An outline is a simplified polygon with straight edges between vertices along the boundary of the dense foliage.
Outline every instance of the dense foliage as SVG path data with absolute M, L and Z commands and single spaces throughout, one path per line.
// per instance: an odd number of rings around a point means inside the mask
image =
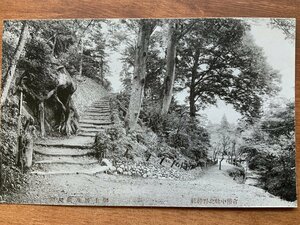
M 264 114 L 261 120 L 250 129 L 244 137 L 245 145 L 241 147 L 241 151 L 249 156 L 249 168 L 260 172 L 261 176 L 260 181 L 261 186 L 272 194 L 277 195 L 287 200 L 292 201 L 296 200 L 296 185 L 295 162 L 295 141 L 294 137 L 295 133 L 294 122 L 294 104 L 289 102 L 288 103 L 274 104 L 274 103 L 270 106 L 270 110 Z

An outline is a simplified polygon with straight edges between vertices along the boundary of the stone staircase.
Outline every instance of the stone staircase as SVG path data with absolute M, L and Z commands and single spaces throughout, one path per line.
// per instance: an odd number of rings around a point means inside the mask
M 107 166 L 101 166 L 97 159 L 93 155 L 94 150 L 93 149 L 94 138 L 97 133 L 112 125 L 110 104 L 108 99 L 103 99 L 103 100 L 96 102 L 86 110 L 80 119 L 79 124 L 79 130 L 76 136 L 60 138 L 49 138 L 46 140 L 35 143 L 34 150 L 34 163 L 31 174 L 43 175 L 74 174 L 85 174 L 92 175 L 103 172 L 109 169 Z
M 96 137 L 97 132 L 105 130 L 105 128 L 107 128 L 113 124 L 111 118 L 111 111 L 110 104 L 108 99 L 104 99 L 101 101 L 95 102 L 94 104 L 85 111 L 84 115 L 80 117 L 79 124 L 80 128 L 78 134 L 80 136 Z

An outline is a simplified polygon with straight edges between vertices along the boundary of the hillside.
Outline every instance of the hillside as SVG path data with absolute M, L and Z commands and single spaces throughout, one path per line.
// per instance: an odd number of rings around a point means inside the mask
M 72 98 L 77 111 L 78 111 L 79 115 L 82 115 L 86 107 L 90 106 L 93 102 L 96 102 L 100 100 L 104 97 L 108 95 L 108 91 L 101 85 L 92 79 L 87 77 L 84 77 L 84 78 L 79 81 L 81 82 L 77 82 L 77 89 L 73 95 Z

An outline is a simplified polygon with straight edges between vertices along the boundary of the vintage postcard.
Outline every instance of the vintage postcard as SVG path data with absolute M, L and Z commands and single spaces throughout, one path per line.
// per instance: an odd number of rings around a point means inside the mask
M 4 20 L 2 41 L 1 138 L 0 153 L 0 202 L 7 203 L 64 205 L 188 207 L 297 207 L 295 157 L 295 19 L 273 18 L 185 18 L 179 19 L 79 19 L 57 20 Z

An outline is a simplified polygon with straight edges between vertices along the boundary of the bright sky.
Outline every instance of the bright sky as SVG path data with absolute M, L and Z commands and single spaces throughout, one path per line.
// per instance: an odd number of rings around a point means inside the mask
M 282 89 L 278 96 L 293 99 L 295 92 L 295 42 L 290 40 L 286 40 L 284 35 L 280 29 L 273 29 L 267 25 L 268 19 L 257 19 L 251 23 L 251 33 L 257 45 L 263 47 L 268 62 L 274 69 L 278 70 L 282 77 Z M 214 123 L 220 122 L 223 115 L 225 114 L 230 123 L 234 123 L 242 116 L 234 110 L 232 106 L 226 104 L 220 100 L 216 106 L 212 106 L 206 109 L 202 113 L 206 113 L 208 120 Z M 115 92 L 121 91 L 122 85 L 119 78 L 120 72 L 122 68 L 122 65 L 119 59 L 122 56 L 117 52 L 112 52 L 110 55 L 110 64 L 112 76 L 108 79 L 112 82 L 112 86 Z M 188 93 L 184 91 L 175 97 L 181 102 L 183 102 Z

